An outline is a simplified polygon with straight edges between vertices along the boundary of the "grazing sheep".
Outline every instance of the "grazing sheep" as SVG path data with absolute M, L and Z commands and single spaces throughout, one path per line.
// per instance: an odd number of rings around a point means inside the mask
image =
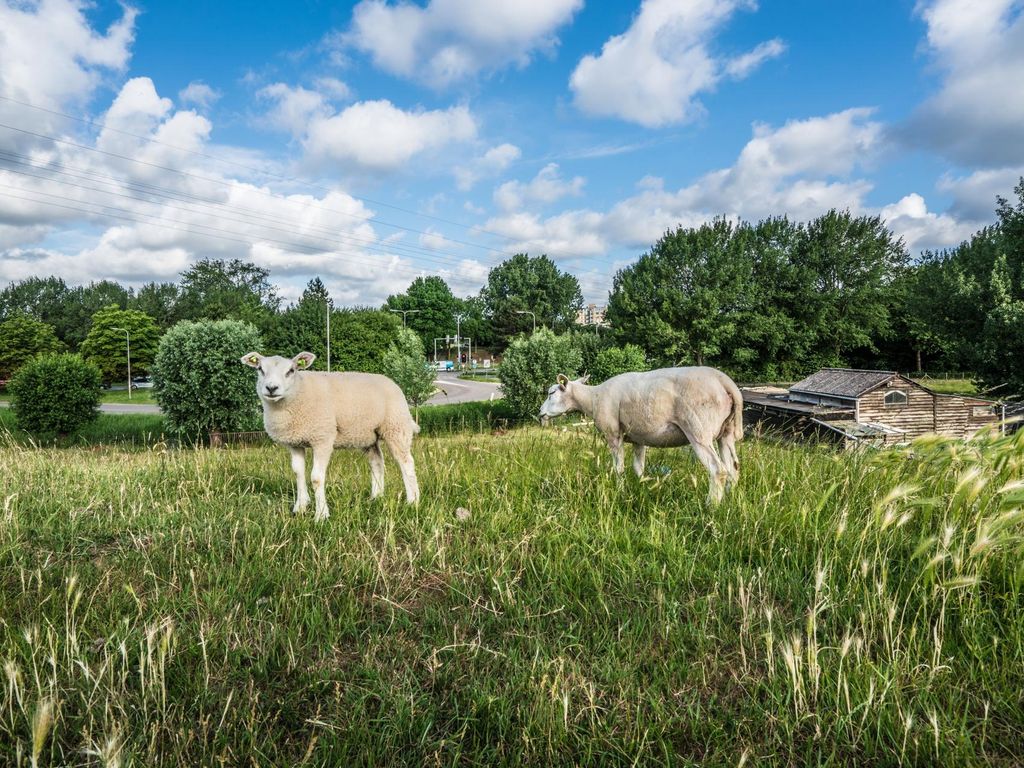
M 685 367 L 619 374 L 596 386 L 587 386 L 587 377 L 573 381 L 560 374 L 539 411 L 542 418 L 579 410 L 592 419 L 606 439 L 612 455 L 614 472 L 621 474 L 624 470 L 624 441 L 634 444 L 633 468 L 639 478 L 643 475 L 647 447 L 677 447 L 689 443 L 710 476 L 709 503 L 721 501 L 725 487 L 730 487 L 738 479 L 739 465 L 734 442 L 742 438 L 742 397 L 735 383 L 724 372 L 708 367 Z
M 309 501 L 305 480 L 305 448 L 313 448 L 311 479 L 315 496 L 315 520 L 323 520 L 329 516 L 324 487 L 328 465 L 334 447 L 362 449 L 366 454 L 371 468 L 371 499 L 380 496 L 384 487 L 384 459 L 381 444 L 385 444 L 400 467 L 408 504 L 418 504 L 419 491 L 411 449 L 412 438 L 420 430 L 411 416 L 403 393 L 392 380 L 382 375 L 351 372 L 313 372 L 307 370 L 316 357 L 305 351 L 290 359 L 251 352 L 240 359 L 245 364 L 258 370 L 257 391 L 263 403 L 265 430 L 274 441 L 290 448 L 292 468 L 296 475 L 297 495 L 293 512 L 304 510 Z

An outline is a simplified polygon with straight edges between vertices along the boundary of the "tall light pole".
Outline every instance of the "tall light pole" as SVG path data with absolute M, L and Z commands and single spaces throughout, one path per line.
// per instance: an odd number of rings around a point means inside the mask
M 331 359 L 330 336 L 330 327 L 331 305 L 329 297 L 325 297 L 326 313 L 326 368 L 327 372 L 331 372 Z
M 464 316 L 461 312 L 455 315 L 457 323 L 457 329 L 455 341 L 456 341 L 457 361 L 458 366 L 461 370 L 461 338 L 460 334 L 461 328 L 461 321 Z
M 130 345 L 130 335 L 128 329 L 117 327 L 113 327 L 112 330 L 124 332 L 126 334 L 127 354 L 128 388 L 128 399 L 130 400 L 132 396 L 131 394 L 132 386 L 131 368 Z
M 421 310 L 415 309 L 399 310 L 401 309 L 390 309 L 387 311 L 397 313 L 401 313 L 403 317 L 403 327 L 406 327 L 407 318 L 407 314 L 412 313 L 416 313 L 421 312 Z
M 537 332 L 536 331 L 536 317 L 535 313 L 531 311 L 522 310 L 518 310 L 514 312 L 520 315 L 527 314 L 531 315 L 533 320 L 533 333 Z

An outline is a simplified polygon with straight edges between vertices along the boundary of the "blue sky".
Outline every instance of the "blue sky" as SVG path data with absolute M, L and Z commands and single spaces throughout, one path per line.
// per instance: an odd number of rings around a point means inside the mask
M 580 278 L 587 300 L 603 301 L 614 272 L 644 252 L 667 228 L 724 216 L 751 219 L 784 214 L 803 221 L 833 207 L 885 217 L 913 253 L 954 245 L 991 220 L 996 195 L 1008 196 L 1024 170 L 1024 88 L 1024 32 L 1021 0 L 941 0 L 827 3 L 806 0 L 655 0 L 603 3 L 574 0 L 452 0 L 262 3 L 148 2 L 139 4 L 0 1 L 0 221 L 0 281 L 54 273 L 74 283 L 110 277 L 131 284 L 170 279 L 199 258 L 243 258 L 267 267 L 287 298 L 295 298 L 309 277 L 320 275 L 341 304 L 376 304 L 421 274 L 442 274 L 462 296 L 477 291 L 489 268 L 513 252 L 546 253 Z

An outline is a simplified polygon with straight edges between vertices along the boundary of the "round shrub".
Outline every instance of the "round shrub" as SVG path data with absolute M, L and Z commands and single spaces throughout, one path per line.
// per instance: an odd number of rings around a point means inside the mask
M 623 347 L 611 347 L 600 351 L 595 357 L 590 370 L 592 384 L 600 383 L 612 377 L 625 372 L 644 371 L 649 369 L 644 351 L 638 346 L 631 344 L 627 344 Z
M 514 340 L 505 352 L 499 373 L 505 400 L 519 418 L 536 417 L 549 387 L 554 384 L 559 373 L 575 377 L 580 365 L 581 355 L 569 336 L 557 336 L 549 329 L 540 329 L 529 337 L 521 337 Z
M 253 372 L 239 361 L 245 353 L 261 349 L 261 339 L 255 327 L 246 322 L 231 320 L 180 322 L 167 331 L 159 343 L 152 372 L 156 397 L 171 429 L 184 436 L 197 440 L 215 431 L 254 431 L 262 428 L 262 414 Z
M 95 365 L 74 354 L 61 354 L 36 358 L 24 364 L 15 375 L 9 386 L 12 397 L 12 405 L 17 425 L 22 429 L 36 435 L 44 436 L 73 434 L 97 417 L 101 388 L 101 372 Z

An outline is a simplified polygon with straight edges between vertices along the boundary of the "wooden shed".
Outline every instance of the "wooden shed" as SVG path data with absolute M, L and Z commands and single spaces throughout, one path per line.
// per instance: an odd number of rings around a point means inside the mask
M 846 445 L 864 444 L 889 445 L 902 443 L 925 434 L 938 434 L 962 438 L 970 437 L 980 429 L 999 421 L 998 404 L 981 398 L 937 393 L 895 371 L 883 371 L 825 368 L 793 385 L 787 390 L 743 389 L 746 410 L 753 421 L 762 422 L 795 434 L 811 434 Z

